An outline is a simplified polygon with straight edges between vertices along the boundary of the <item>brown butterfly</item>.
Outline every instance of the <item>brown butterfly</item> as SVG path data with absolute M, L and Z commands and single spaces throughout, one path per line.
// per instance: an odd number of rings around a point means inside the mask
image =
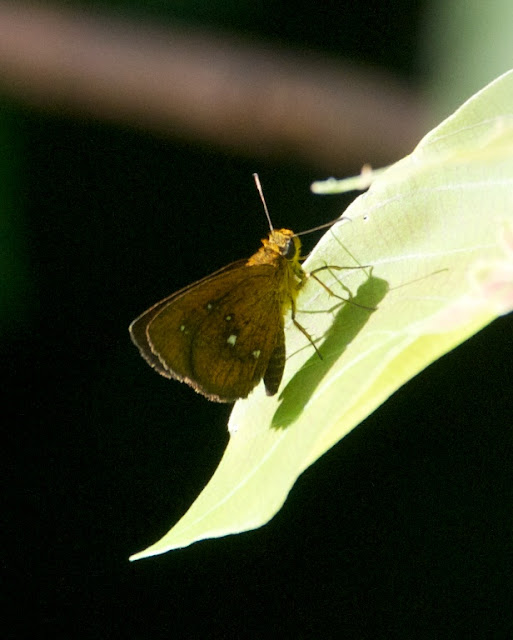
M 129 330 L 131 337 L 144 359 L 161 375 L 185 382 L 209 399 L 218 402 L 233 402 L 248 395 L 263 378 L 267 395 L 271 396 L 277 393 L 283 375 L 285 360 L 284 316 L 289 310 L 295 325 L 310 341 L 317 351 L 311 337 L 295 318 L 297 296 L 308 275 L 301 266 L 301 243 L 297 235 L 287 229 L 273 230 L 257 176 L 255 176 L 271 229 L 268 238 L 262 240 L 263 245 L 250 259 L 237 261 L 186 287 L 157 303 L 131 323 Z

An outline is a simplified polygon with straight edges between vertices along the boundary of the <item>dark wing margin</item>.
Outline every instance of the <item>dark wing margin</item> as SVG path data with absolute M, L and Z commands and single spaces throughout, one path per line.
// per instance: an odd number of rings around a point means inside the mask
M 154 305 L 131 323 L 129 327 L 129 331 L 132 341 L 137 347 L 141 355 L 151 367 L 157 371 L 161 375 L 169 378 L 173 377 L 167 369 L 163 365 L 159 358 L 152 350 L 148 337 L 147 328 L 153 319 L 175 296 L 171 296 Z

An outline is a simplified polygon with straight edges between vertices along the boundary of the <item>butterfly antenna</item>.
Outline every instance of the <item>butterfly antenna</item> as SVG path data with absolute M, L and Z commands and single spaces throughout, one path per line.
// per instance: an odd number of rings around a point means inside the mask
M 266 203 L 261 185 L 258 174 L 254 173 L 253 175 L 257 189 L 259 193 L 264 209 L 269 225 L 271 233 L 274 230 Z
M 347 217 L 339 217 L 329 222 L 307 230 L 296 233 L 293 235 L 298 236 L 305 235 L 331 226 L 339 222 L 346 221 L 351 221 L 351 219 Z

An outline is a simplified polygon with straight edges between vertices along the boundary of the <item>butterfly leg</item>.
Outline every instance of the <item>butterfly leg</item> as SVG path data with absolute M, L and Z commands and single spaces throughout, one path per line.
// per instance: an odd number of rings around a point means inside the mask
M 354 267 L 346 267 L 340 266 L 327 265 L 314 269 L 312 272 L 308 273 L 308 277 L 311 277 L 317 281 L 328 293 L 330 295 L 343 301 L 364 309 L 373 311 L 377 308 L 365 306 L 357 303 L 352 300 L 352 296 L 350 290 L 342 283 L 338 283 L 348 292 L 349 298 L 346 298 L 335 293 L 333 291 L 329 286 L 324 283 L 321 279 L 316 276 L 316 273 L 322 270 L 330 270 L 334 269 L 339 270 L 350 269 L 354 269 Z M 366 266 L 367 265 L 363 265 L 362 268 Z
M 293 323 L 296 327 L 308 340 L 311 343 L 320 359 L 322 360 L 323 358 L 312 337 L 304 327 L 297 321 L 295 316 L 296 314 L 296 308 L 294 299 L 291 298 L 291 318 Z

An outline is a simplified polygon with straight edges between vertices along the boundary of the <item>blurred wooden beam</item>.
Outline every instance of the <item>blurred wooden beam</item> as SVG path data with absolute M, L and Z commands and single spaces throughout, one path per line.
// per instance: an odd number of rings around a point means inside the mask
M 10 2 L 0 2 L 0 92 L 24 103 L 77 117 L 111 121 L 183 140 L 192 140 L 250 156 L 285 157 L 315 166 L 328 173 L 357 168 L 367 162 L 377 166 L 394 160 L 409 152 L 427 128 L 427 118 L 418 95 L 384 72 L 362 68 L 311 52 L 297 52 L 258 42 L 249 42 L 228 34 L 196 29 L 172 28 L 126 21 L 104 15 Z

